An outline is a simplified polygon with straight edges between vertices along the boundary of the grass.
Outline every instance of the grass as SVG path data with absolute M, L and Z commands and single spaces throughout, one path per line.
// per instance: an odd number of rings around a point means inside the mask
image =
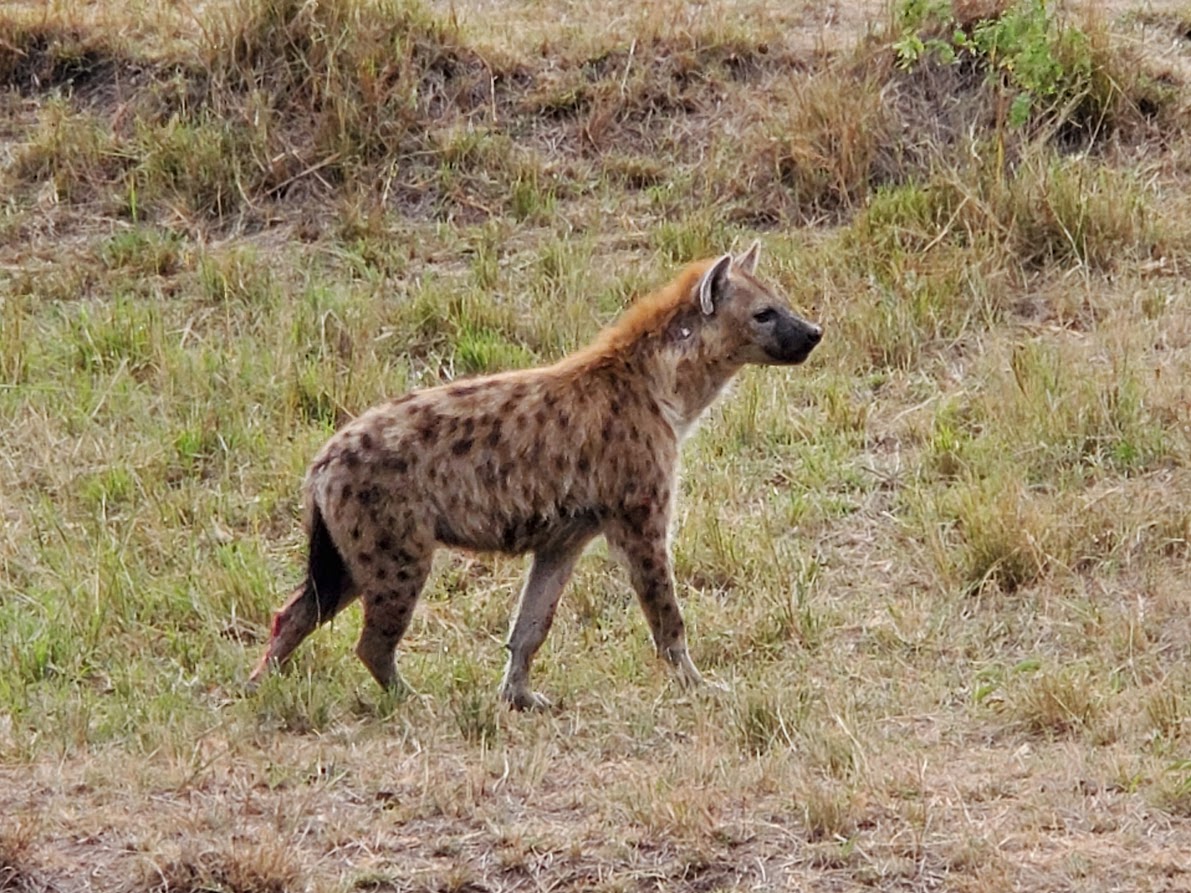
M 0 25 L 0 655 L 0 890 L 222 890 L 789 889 L 1148 889 L 1149 878 L 1179 879 L 1190 840 L 1187 566 L 1191 536 L 1191 308 L 1185 286 L 1188 228 L 1185 11 L 1172 4 L 1088 14 L 1033 4 L 936 4 L 969 43 L 901 1 L 824 25 L 808 10 L 738 0 L 704 16 L 677 2 L 642 8 L 456 4 L 450 14 L 406 0 L 229 0 L 183 15 L 174 3 L 76 8 L 10 3 Z M 687 444 L 673 547 L 694 658 L 725 691 L 680 692 L 657 663 L 625 577 L 598 544 L 580 564 L 536 671 L 556 710 L 512 715 L 495 698 L 507 622 L 524 561 L 442 553 L 399 658 L 410 692 L 380 694 L 352 654 L 359 616 L 351 610 L 309 640 L 288 672 L 242 690 L 275 608 L 301 572 L 299 482 L 312 455 L 335 427 L 383 397 L 460 376 L 547 362 L 582 344 L 629 302 L 687 261 L 762 237 L 762 271 L 827 331 L 811 363 L 792 371 L 747 370 Z M 1019 81 L 999 63 L 1008 38 L 1056 64 Z

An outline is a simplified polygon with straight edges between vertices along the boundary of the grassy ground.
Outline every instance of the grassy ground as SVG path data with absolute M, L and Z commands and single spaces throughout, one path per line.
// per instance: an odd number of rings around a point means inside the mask
M 619 4 L 250 0 L 181 4 L 6 4 L 0 30 L 0 655 L 0 891 L 536 890 L 1191 890 L 1191 292 L 1184 283 L 1191 256 L 1190 6 L 1158 2 L 1041 10 L 1031 3 L 883 4 L 661 3 L 625 12 Z M 656 660 L 624 577 L 598 546 L 583 560 L 537 666 L 538 683 L 561 703 L 551 714 L 508 714 L 495 700 L 505 628 L 523 561 L 442 553 L 400 658 L 416 697 L 384 697 L 352 655 L 355 609 L 308 641 L 290 673 L 243 693 L 273 610 L 301 573 L 298 489 L 307 461 L 336 425 L 386 395 L 465 374 L 549 361 L 586 341 L 636 294 L 664 281 L 683 261 L 763 239 L 763 271 L 827 330 L 806 367 L 746 372 L 688 445 L 674 549 L 695 661 L 729 691 L 682 694 Z

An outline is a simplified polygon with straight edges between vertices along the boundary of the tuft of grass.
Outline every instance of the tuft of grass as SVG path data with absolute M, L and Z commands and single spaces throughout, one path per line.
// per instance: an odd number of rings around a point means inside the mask
M 54 97 L 43 103 L 38 116 L 38 127 L 17 150 L 10 171 L 17 182 L 28 181 L 38 185 L 51 201 L 89 203 L 105 193 L 105 187 L 120 181 L 130 164 L 105 119 L 97 113 L 89 110 L 77 111 L 66 98 Z
M 180 893 L 285 893 L 303 882 L 302 874 L 284 847 L 272 844 L 230 845 L 220 850 L 197 850 L 186 846 L 173 858 L 148 860 L 135 883 L 135 889 L 166 893 L 171 890 Z
M 36 828 L 30 823 L 18 820 L 0 829 L 0 890 L 22 893 L 47 889 L 49 885 L 39 872 L 31 865 L 31 851 L 36 838 Z
M 1191 760 L 1176 760 L 1169 764 L 1155 786 L 1151 799 L 1158 807 L 1179 818 L 1191 817 Z
M 859 803 L 854 793 L 846 783 L 835 780 L 806 777 L 798 790 L 799 809 L 809 841 L 823 841 L 845 842 L 855 833 L 859 819 L 858 815 Z
M 1017 675 L 1009 697 L 1010 709 L 1017 720 L 1030 734 L 1057 737 L 1095 733 L 1104 713 L 1105 705 L 1095 680 L 1082 668 L 1042 668 L 1031 674 L 1023 673 Z
M 100 249 L 101 260 L 108 269 L 120 270 L 134 276 L 170 276 L 180 271 L 185 263 L 183 239 L 172 231 L 161 232 L 155 228 L 135 227 L 113 235 Z
M 497 712 L 502 706 L 491 690 L 491 686 L 486 679 L 481 682 L 474 678 L 462 680 L 457 675 L 455 681 L 456 692 L 452 695 L 451 710 L 457 727 L 464 740 L 476 745 L 491 746 L 497 741 L 499 730 Z
M 436 103 L 466 101 L 484 72 L 481 61 L 461 45 L 458 32 L 415 0 L 375 0 L 310 4 L 292 0 L 242 0 L 227 6 L 204 47 L 205 65 L 211 73 L 214 106 L 242 116 L 261 100 L 277 120 L 280 133 L 264 135 L 284 140 L 286 123 L 293 115 L 315 113 L 304 121 L 305 150 L 286 154 L 282 163 L 262 170 L 277 187 L 316 163 L 332 174 L 421 146 L 425 118 Z
M 791 733 L 787 723 L 796 723 L 796 717 L 786 717 L 786 710 L 781 698 L 766 692 L 750 692 L 741 700 L 733 714 L 733 722 L 741 747 L 746 753 L 758 756 L 767 753 L 770 749 L 783 745 L 792 746 Z
M 1050 565 L 1053 519 L 1048 516 L 1045 505 L 1022 488 L 1020 483 L 1002 478 L 991 478 L 952 488 L 943 499 L 940 514 L 945 523 L 951 523 L 960 540 L 954 572 L 962 588 L 973 590 L 991 586 L 1009 593 L 1038 581 Z
M 858 80 L 848 72 L 829 70 L 802 82 L 792 82 L 791 95 L 782 98 L 783 116 L 766 115 L 766 143 L 755 163 L 762 164 L 800 217 L 811 220 L 824 216 L 839 217 L 860 207 L 872 190 L 893 177 L 898 164 L 895 136 L 898 125 L 885 98 L 882 83 L 875 78 Z

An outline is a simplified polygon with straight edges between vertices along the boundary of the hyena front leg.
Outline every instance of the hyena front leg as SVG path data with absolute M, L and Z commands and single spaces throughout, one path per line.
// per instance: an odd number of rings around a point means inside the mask
M 509 655 L 499 693 L 501 698 L 515 709 L 542 709 L 550 706 L 550 700 L 529 688 L 529 674 L 532 661 L 550 629 L 561 594 L 588 539 L 584 538 L 560 548 L 537 551 L 532 566 L 522 591 L 506 645 Z
M 401 562 L 385 562 L 383 555 L 361 594 L 364 616 L 363 625 L 356 649 L 357 655 L 380 685 L 388 689 L 401 689 L 403 684 L 396 670 L 395 659 L 396 647 L 409 626 L 418 597 L 430 571 L 431 561 L 429 555 L 422 558 Z
M 692 662 L 687 649 L 684 624 L 675 596 L 675 586 L 668 546 L 666 518 L 657 518 L 635 530 L 626 524 L 615 525 L 605 533 L 609 544 L 623 559 L 629 571 L 633 586 L 650 628 L 658 652 L 673 668 L 680 683 L 686 688 L 703 684 L 703 677 Z

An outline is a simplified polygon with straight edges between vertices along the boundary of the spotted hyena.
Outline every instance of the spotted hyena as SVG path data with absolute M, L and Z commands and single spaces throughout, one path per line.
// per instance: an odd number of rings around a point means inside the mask
M 369 410 L 336 432 L 313 461 L 304 487 L 310 551 L 306 578 L 274 617 L 270 642 L 251 680 L 284 661 L 309 633 L 359 596 L 363 604 L 363 627 L 355 651 L 381 686 L 399 685 L 394 651 L 407 628 L 437 546 L 534 555 L 507 642 L 509 654 L 499 695 L 515 708 L 542 707 L 549 701 L 529 688 L 530 665 L 551 624 L 560 595 L 585 545 L 600 534 L 625 563 L 657 648 L 685 685 L 702 681 L 689 656 L 672 575 L 669 535 L 681 442 L 732 376 L 745 364 L 791 365 L 803 362 L 821 338 L 821 328 L 797 316 L 783 299 L 754 275 L 760 245 L 756 243 L 741 257 L 724 256 L 689 264 L 669 285 L 637 301 L 590 345 L 550 366 L 464 380 L 407 394 Z

